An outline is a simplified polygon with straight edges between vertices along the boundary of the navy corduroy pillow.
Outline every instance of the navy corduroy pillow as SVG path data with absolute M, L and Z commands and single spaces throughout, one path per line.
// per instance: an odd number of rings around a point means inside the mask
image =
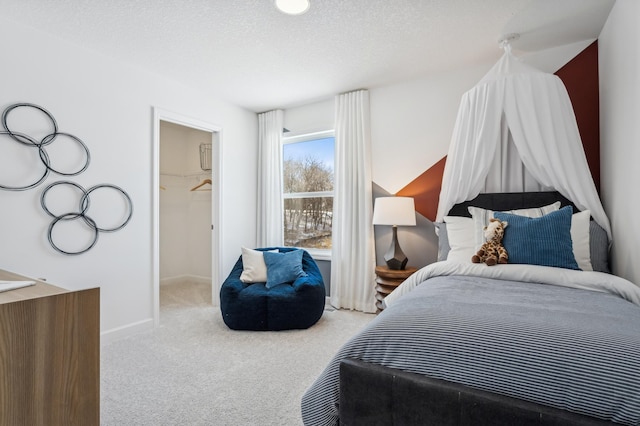
M 278 285 L 295 281 L 299 277 L 308 275 L 302 270 L 302 261 L 303 251 L 298 249 L 283 253 L 279 253 L 263 252 L 264 259 L 267 269 L 267 281 L 265 287 L 269 289 Z
M 503 244 L 509 256 L 509 263 L 518 264 L 529 264 L 579 270 L 578 266 L 573 253 L 571 234 L 572 207 L 567 206 L 557 211 L 552 212 L 538 218 L 531 218 L 507 213 L 495 212 L 493 216 L 503 221 L 509 222 L 503 239 Z

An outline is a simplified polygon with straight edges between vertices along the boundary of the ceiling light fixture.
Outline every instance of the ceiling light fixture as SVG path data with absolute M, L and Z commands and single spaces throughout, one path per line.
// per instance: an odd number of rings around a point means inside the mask
M 275 4 L 278 9 L 282 12 L 286 14 L 293 15 L 300 15 L 305 13 L 309 10 L 310 6 L 310 0 L 275 0 Z

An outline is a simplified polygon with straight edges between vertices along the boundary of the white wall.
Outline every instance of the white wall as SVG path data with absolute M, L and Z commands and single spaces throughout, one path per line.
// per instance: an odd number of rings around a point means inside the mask
M 312 133 L 334 129 L 334 123 L 335 119 L 334 112 L 334 99 L 332 98 L 284 110 L 284 127 L 291 131 L 285 136 L 292 136 Z
M 460 99 L 463 93 L 474 85 L 488 70 L 493 63 L 488 63 L 484 65 L 393 85 L 369 89 L 370 95 L 372 153 L 372 173 L 374 182 L 390 193 L 395 193 L 421 174 L 447 154 L 450 139 Z M 287 109 L 284 118 L 284 126 L 291 131 L 291 135 L 307 133 L 334 128 L 334 99 L 332 99 Z
M 464 92 L 472 88 L 489 70 L 502 53 L 497 47 L 495 60 L 457 70 L 453 70 L 393 85 L 370 88 L 370 97 L 373 181 L 387 192 L 394 194 L 416 178 L 447 154 L 460 100 Z M 294 135 L 334 128 L 334 100 L 330 99 L 285 110 L 284 126 Z M 554 72 L 591 44 L 594 40 L 587 40 L 528 55 L 515 52 L 522 60 L 548 72 Z
M 394 194 L 416 178 L 447 154 L 451 136 L 462 94 L 471 88 L 490 68 L 492 62 L 480 65 L 453 71 L 395 85 L 371 89 L 371 120 L 373 181 L 389 193 Z
M 636 0 L 617 0 L 599 38 L 600 115 L 601 143 L 601 188 L 604 206 L 610 218 L 613 234 L 613 242 L 611 254 L 613 272 L 640 285 L 640 263 L 637 258 L 640 251 L 640 224 L 637 213 L 640 209 L 640 194 L 637 189 L 637 184 L 640 180 L 640 169 L 638 165 L 640 158 L 640 3 Z
M 223 270 L 229 271 L 238 256 L 240 245 L 255 245 L 256 201 L 257 119 L 254 113 L 217 100 L 213 94 L 190 89 L 175 82 L 84 49 L 33 29 L 1 19 L 0 38 L 12 41 L 3 45 L 4 63 L 0 70 L 1 109 L 16 102 L 31 102 L 47 108 L 56 118 L 60 129 L 82 138 L 91 150 L 92 161 L 88 170 L 73 180 L 87 187 L 100 183 L 117 184 L 128 192 L 134 203 L 133 218 L 125 228 L 114 233 L 100 235 L 97 245 L 87 253 L 79 256 L 64 256 L 52 250 L 47 241 L 46 231 L 50 221 L 39 206 L 41 188 L 20 192 L 0 191 L 0 236 L 0 267 L 30 276 L 47 278 L 50 282 L 72 289 L 101 286 L 101 330 L 126 332 L 127 327 L 148 327 L 153 323 L 152 248 L 152 188 L 153 106 L 222 126 L 223 183 L 221 220 L 224 228 L 222 244 Z M 60 180 L 59 176 L 50 176 L 46 182 Z M 84 238 L 85 232 L 77 229 L 78 238 Z M 0 149 L 8 145 L 5 137 Z

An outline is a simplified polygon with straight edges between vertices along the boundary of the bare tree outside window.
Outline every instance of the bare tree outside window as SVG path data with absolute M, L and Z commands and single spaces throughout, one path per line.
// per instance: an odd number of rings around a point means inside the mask
M 319 139 L 315 139 L 292 143 L 284 145 L 283 178 L 284 200 L 284 219 L 285 245 L 292 247 L 299 247 L 326 250 L 331 249 L 331 231 L 332 227 L 334 179 L 333 162 L 334 138 L 330 137 Z

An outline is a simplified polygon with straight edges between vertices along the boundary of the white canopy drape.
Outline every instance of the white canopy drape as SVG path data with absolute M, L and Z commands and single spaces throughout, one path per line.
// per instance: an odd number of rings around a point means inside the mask
M 504 155 L 497 155 L 497 151 L 512 143 L 524 168 L 531 178 L 524 178 L 523 190 L 532 191 L 531 177 L 540 185 L 535 190 L 554 189 L 573 202 L 580 210 L 589 209 L 595 221 L 604 228 L 611 240 L 610 224 L 602 206 L 589 169 L 570 99 L 562 82 L 557 76 L 542 72 L 517 60 L 507 48 L 501 59 L 477 85 L 463 95 L 459 110 L 445 167 L 436 220 L 440 222 L 454 204 L 474 198 L 484 189 L 491 169 L 507 167 Z M 493 179 L 490 192 L 511 192 L 510 182 L 505 179 Z

